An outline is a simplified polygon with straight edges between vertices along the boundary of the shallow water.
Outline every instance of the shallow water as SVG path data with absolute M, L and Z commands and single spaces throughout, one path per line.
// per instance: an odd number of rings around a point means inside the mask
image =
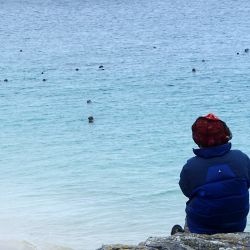
M 23 1 L 0 1 L 1 24 L 0 29 L 0 81 L 0 137 L 1 141 L 0 160 L 0 234 L 3 239 L 26 240 L 39 247 L 45 242 L 71 247 L 77 250 L 94 250 L 103 243 L 137 243 L 152 235 L 168 235 L 173 224 L 183 223 L 185 199 L 178 187 L 179 172 L 187 159 L 192 156 L 191 124 L 197 116 L 213 112 L 226 121 L 232 130 L 234 137 L 232 141 L 234 147 L 250 154 L 249 112 L 250 74 L 250 53 L 244 53 L 244 49 L 250 47 L 249 18 L 250 7 L 248 1 L 208 1 L 203 0 L 185 1 L 144 0 L 136 1 L 105 0 L 41 1 L 29 0 Z M 89 125 L 87 118 L 90 114 L 94 116 L 95 122 Z M 194 67 L 198 70 L 195 74 L 191 72 Z M 92 100 L 92 104 L 85 104 L 88 99 Z M 99 69 L 100 64 L 104 66 L 104 70 Z

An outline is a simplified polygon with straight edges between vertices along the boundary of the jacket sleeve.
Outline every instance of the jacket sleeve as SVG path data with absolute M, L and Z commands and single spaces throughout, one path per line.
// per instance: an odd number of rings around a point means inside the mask
M 191 194 L 190 188 L 189 186 L 189 182 L 187 167 L 185 164 L 184 167 L 183 167 L 181 172 L 180 175 L 179 185 L 184 195 L 189 198 Z
M 250 185 L 250 160 L 248 156 L 246 156 L 247 158 L 247 164 L 248 178 L 248 188 Z

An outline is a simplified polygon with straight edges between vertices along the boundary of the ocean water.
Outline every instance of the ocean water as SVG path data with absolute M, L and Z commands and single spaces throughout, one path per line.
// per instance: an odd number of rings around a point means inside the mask
M 183 165 L 192 155 L 191 125 L 198 116 L 213 112 L 226 121 L 233 133 L 232 145 L 250 155 L 250 52 L 245 54 L 244 49 L 250 47 L 250 6 L 248 0 L 235 1 L 231 0 L 211 1 L 199 0 L 188 1 L 182 0 L 34 0 L 0 0 L 0 142 L 0 238 L 10 242 L 27 241 L 40 249 L 46 244 L 58 245 L 78 250 L 93 250 L 107 243 L 139 243 L 149 236 L 169 234 L 173 224 L 184 224 L 184 211 L 186 199 L 178 187 L 179 174 Z M 93 115 L 96 121 L 89 125 L 87 117 Z M 89 99 L 93 100 L 91 104 L 85 103 Z M 104 70 L 99 69 L 100 64 L 104 66 Z M 196 73 L 192 73 L 192 68 L 196 68 Z M 250 221 L 246 229 L 250 230 Z

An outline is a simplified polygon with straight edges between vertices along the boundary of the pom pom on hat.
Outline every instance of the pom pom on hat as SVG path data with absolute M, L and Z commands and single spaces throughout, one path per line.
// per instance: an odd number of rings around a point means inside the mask
M 209 115 L 204 116 L 205 118 L 217 121 L 220 120 L 218 117 L 211 113 L 207 114 Z

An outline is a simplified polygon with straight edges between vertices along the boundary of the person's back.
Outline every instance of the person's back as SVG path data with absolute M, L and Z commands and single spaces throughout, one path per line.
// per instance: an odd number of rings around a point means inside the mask
M 193 150 L 196 156 L 188 160 L 181 172 L 179 184 L 184 195 L 189 198 L 186 207 L 186 223 L 191 233 L 201 233 L 212 234 L 217 233 L 240 232 L 244 231 L 246 224 L 246 220 L 249 209 L 249 196 L 248 192 L 250 176 L 250 161 L 247 155 L 238 150 L 231 150 L 231 143 L 227 143 L 232 137 L 229 129 L 223 121 L 219 120 L 216 116 L 210 114 L 205 117 L 199 117 L 192 126 L 193 138 L 200 148 Z

